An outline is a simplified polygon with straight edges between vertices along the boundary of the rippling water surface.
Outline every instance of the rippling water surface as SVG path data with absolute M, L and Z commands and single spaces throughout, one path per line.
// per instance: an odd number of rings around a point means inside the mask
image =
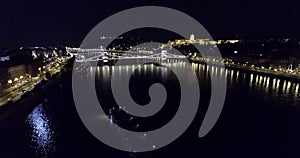
M 200 86 L 200 107 L 196 117 L 187 131 L 178 139 L 166 147 L 152 152 L 142 153 L 129 153 L 116 150 L 109 147 L 100 142 L 89 133 L 78 117 L 72 97 L 70 78 L 66 78 L 57 89 L 52 96 L 39 105 L 29 114 L 24 117 L 15 118 L 10 120 L 5 127 L 1 128 L 0 135 L 0 157 L 95 157 L 167 157 L 173 156 L 181 157 L 194 155 L 198 157 L 276 157 L 286 158 L 290 157 L 295 158 L 300 157 L 300 139 L 299 82 L 242 71 L 218 68 L 217 66 L 206 66 L 201 64 L 193 63 L 192 68 L 196 72 Z M 170 100 L 166 102 L 166 108 L 150 119 L 132 118 L 125 112 L 115 116 L 115 122 L 131 130 L 142 131 L 159 128 L 172 119 L 178 107 L 177 105 L 180 97 L 178 90 L 179 85 L 173 73 L 165 68 L 150 64 L 146 65 L 132 65 L 87 67 L 81 71 L 82 77 L 89 77 L 91 73 L 96 73 L 96 87 L 99 101 L 104 104 L 108 115 L 110 108 L 114 107 L 116 103 L 111 96 L 110 83 L 110 75 L 118 69 L 125 73 L 135 70 L 130 83 L 131 94 L 136 102 L 142 104 L 149 102 L 148 89 L 151 84 L 159 82 L 165 86 Z M 205 113 L 210 97 L 210 81 L 211 77 L 218 78 L 227 77 L 227 95 L 223 111 L 219 120 L 211 132 L 205 138 L 198 138 L 198 131 Z M 184 68 L 187 63 L 174 60 L 173 65 Z M 212 73 L 210 77 L 208 70 Z

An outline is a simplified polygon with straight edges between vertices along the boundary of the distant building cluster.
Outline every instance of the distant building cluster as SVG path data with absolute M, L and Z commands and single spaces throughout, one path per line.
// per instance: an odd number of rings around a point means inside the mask
M 300 72 L 300 42 L 295 39 L 283 38 L 285 39 L 233 39 L 217 40 L 196 38 L 194 34 L 191 34 L 189 39 L 178 39 L 171 41 L 161 47 L 173 47 L 177 49 L 183 51 L 181 52 L 188 55 L 192 58 L 201 60 L 201 53 L 191 47 L 193 45 L 208 46 L 212 52 L 218 49 L 227 62 L 231 63 L 256 67 L 266 69 L 271 69 L 273 70 L 299 74 Z
M 42 72 L 44 65 L 50 62 L 59 57 L 67 55 L 65 50 L 57 48 L 31 47 L 22 47 L 17 49 L 5 50 L 0 53 L 0 76 L 1 74 L 0 83 L 0 91 L 7 88 L 12 84 L 24 80 L 24 81 L 32 77 L 36 77 Z
M 58 57 L 61 56 L 66 55 L 66 51 L 62 48 L 51 47 L 47 48 L 43 47 L 21 47 L 17 49 L 15 49 L 5 50 L 1 52 L 0 53 L 0 65 L 9 66 L 22 64 L 31 63 L 35 61 L 46 61 L 50 60 L 54 57 Z
M 204 39 L 195 39 L 195 35 L 193 34 L 192 34 L 190 35 L 190 39 L 177 39 L 173 41 L 169 41 L 168 44 L 170 46 L 175 46 L 188 45 L 192 44 L 207 45 L 211 45 L 226 44 L 228 43 L 233 44 L 238 43 L 241 41 L 239 40 L 220 40 Z

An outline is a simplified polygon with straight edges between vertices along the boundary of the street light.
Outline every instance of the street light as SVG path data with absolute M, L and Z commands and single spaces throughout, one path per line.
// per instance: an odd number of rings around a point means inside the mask
M 13 81 L 12 80 L 8 80 L 8 84 L 12 84 Z

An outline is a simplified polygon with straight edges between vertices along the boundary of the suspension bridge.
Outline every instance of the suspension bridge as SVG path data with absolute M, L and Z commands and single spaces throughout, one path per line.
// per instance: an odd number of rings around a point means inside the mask
M 68 53 L 70 53 L 76 56 L 76 62 L 85 62 L 100 61 L 107 62 L 110 60 L 116 60 L 137 59 L 159 59 L 163 60 L 168 59 L 175 59 L 186 58 L 186 56 L 182 55 L 178 55 L 170 53 L 166 50 L 162 50 L 158 51 L 157 50 L 153 51 L 148 51 L 142 50 L 144 51 L 136 50 L 123 51 L 119 50 L 107 50 L 102 48 L 96 49 L 91 49 L 73 48 L 69 48 L 67 47 L 66 49 Z

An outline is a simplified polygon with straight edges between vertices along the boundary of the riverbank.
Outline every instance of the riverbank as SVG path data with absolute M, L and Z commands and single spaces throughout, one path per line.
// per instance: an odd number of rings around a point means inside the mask
M 283 72 L 271 70 L 266 70 L 258 69 L 257 67 L 241 66 L 243 65 L 233 64 L 224 64 L 224 65 L 226 69 L 231 69 L 245 72 L 256 73 L 256 74 L 268 76 L 273 77 L 282 78 L 288 80 L 295 81 L 299 82 L 300 80 L 300 75 L 298 75 L 290 73 Z M 190 60 L 190 62 L 202 64 L 208 65 L 204 62 L 206 61 Z M 216 63 L 212 63 L 212 65 L 214 65 L 218 66 L 220 64 Z
M 237 65 L 226 65 L 224 66 L 228 69 L 233 69 L 241 71 L 256 73 L 260 75 L 263 75 L 273 77 L 282 78 L 287 80 L 298 81 L 298 82 L 300 81 L 300 77 L 299 75 L 295 75 L 290 73 L 281 72 L 277 71 L 263 70 L 253 68 L 245 67 Z
M 71 73 L 72 73 L 72 68 L 74 59 L 69 59 L 66 63 L 62 70 L 58 73 L 57 73 L 52 76 L 47 80 L 43 80 L 39 85 L 37 85 L 30 91 L 21 96 L 21 98 L 15 102 L 10 102 L 0 107 L 0 129 L 1 129 L 11 122 L 9 121 L 20 118 L 21 118 L 31 112 L 36 106 L 45 101 L 54 93 L 59 91 L 59 89 L 62 83 L 63 78 Z

